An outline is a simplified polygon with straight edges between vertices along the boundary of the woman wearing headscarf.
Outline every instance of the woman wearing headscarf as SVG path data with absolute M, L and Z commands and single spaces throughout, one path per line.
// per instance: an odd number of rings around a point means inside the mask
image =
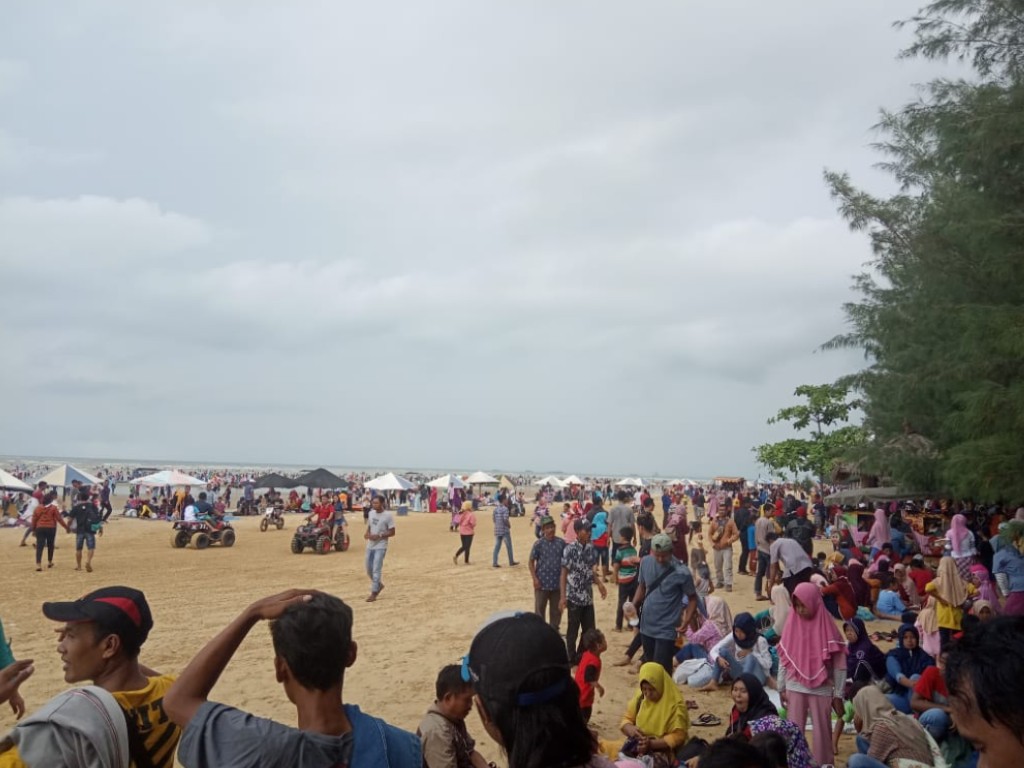
M 769 715 L 749 722 L 749 729 L 752 737 L 765 733 L 773 733 L 781 737 L 786 742 L 786 768 L 818 768 L 818 764 L 811 753 L 803 728 L 789 720 L 785 720 L 776 715 Z
M 891 693 L 887 694 L 890 702 L 897 710 L 906 714 L 911 713 L 910 700 L 913 686 L 927 667 L 936 665 L 934 658 L 920 647 L 920 636 L 915 626 L 908 624 L 900 625 L 898 632 L 898 646 L 890 650 L 886 656 L 886 679 L 892 689 Z
M 779 715 L 776 707 L 770 700 L 761 682 L 754 676 L 747 674 L 743 674 L 733 682 L 731 693 L 734 702 L 726 735 L 742 734 L 749 739 L 751 735 L 749 726 L 752 721 L 765 717 Z
M 725 600 L 715 596 L 708 596 L 705 600 L 705 604 L 708 614 L 708 619 L 715 624 L 718 629 L 720 634 L 720 638 L 725 636 L 731 631 L 733 623 L 733 618 L 731 610 Z
M 873 559 L 884 544 L 891 544 L 892 539 L 892 535 L 885 509 L 877 508 L 874 513 L 874 522 L 865 540 L 865 545 L 871 547 L 870 555 Z
M 894 582 L 901 600 L 910 608 L 917 610 L 922 602 L 915 583 L 909 576 L 907 567 L 901 563 L 897 563 L 893 568 Z
M 961 630 L 964 604 L 969 597 L 974 595 L 977 591 L 972 584 L 966 582 L 961 576 L 957 565 L 951 557 L 943 557 L 940 561 L 935 579 L 926 586 L 926 593 L 937 598 L 936 611 L 939 629 L 941 647 L 945 648 L 955 633 Z
M 771 606 L 769 610 L 772 620 L 772 626 L 776 633 L 781 636 L 789 616 L 792 604 L 790 594 L 783 584 L 778 584 L 771 588 L 770 596 Z
M 950 554 L 954 561 L 962 579 L 966 581 L 970 579 L 970 567 L 977 562 L 977 552 L 974 534 L 968 529 L 966 519 L 963 514 L 957 514 L 952 517 L 950 527 L 947 533 L 950 547 Z
M 865 567 L 859 560 L 851 560 L 848 567 L 847 576 L 855 596 L 857 606 L 861 606 L 870 609 L 873 604 L 870 586 L 864 578 Z
M 687 741 L 689 722 L 687 707 L 672 679 L 660 664 L 649 661 L 641 667 L 639 673 L 639 688 L 630 700 L 621 724 L 621 731 L 627 738 L 637 740 L 637 755 L 649 755 L 657 766 L 673 766 L 676 762 L 676 753 Z
M 713 672 L 708 660 L 711 649 L 727 634 L 731 631 L 732 615 L 728 606 L 721 598 L 710 596 L 704 599 L 708 614 L 708 619 L 703 619 L 698 611 L 694 616 L 695 627 L 689 627 L 686 631 L 686 643 L 673 656 L 673 680 L 678 684 L 689 684 L 691 676 L 694 680 L 694 687 L 706 684 Z
M 709 657 L 713 667 L 713 677 L 702 685 L 698 690 L 708 691 L 716 689 L 724 673 L 728 671 L 732 679 L 736 679 L 745 673 L 751 674 L 763 683 L 771 671 L 772 661 L 768 642 L 758 631 L 756 621 L 751 613 L 745 612 L 736 615 L 730 632 L 712 648 Z
M 993 565 L 993 572 L 1001 593 L 1006 597 L 1003 613 L 1010 616 L 1024 615 L 1024 522 L 1014 520 L 1005 524 L 1000 534 L 1001 547 L 995 554 Z
M 857 738 L 858 752 L 850 757 L 847 764 L 849 768 L 897 768 L 909 761 L 926 766 L 935 765 L 938 749 L 920 724 L 913 718 L 896 711 L 881 691 L 873 686 L 867 686 L 857 693 L 853 701 L 855 726 L 859 733 Z
M 833 598 L 835 603 L 836 611 L 833 615 L 842 620 L 847 621 L 855 617 L 858 603 L 856 595 L 846 575 L 846 569 L 841 566 L 834 566 L 828 571 L 830 582 L 821 591 L 824 598 Z
M 834 750 L 831 735 L 830 709 L 842 712 L 841 696 L 845 685 L 847 647 L 843 637 L 825 609 L 821 595 L 817 587 L 809 583 L 796 586 L 793 595 L 793 607 L 778 647 L 780 664 L 779 668 L 778 687 L 784 704 L 788 709 L 787 718 L 802 727 L 809 713 L 813 724 L 812 753 L 819 764 L 834 764 Z
M 919 633 L 921 649 L 934 658 L 938 657 L 941 647 L 938 622 L 935 607 L 936 601 L 933 597 L 925 596 L 916 620 L 915 626 Z
M 988 569 L 979 562 L 971 566 L 970 571 L 971 576 L 970 581 L 976 588 L 980 599 L 988 602 L 993 613 L 997 615 L 1000 613 L 1000 605 L 997 593 Z
M 844 623 L 843 628 L 848 644 L 847 669 L 847 678 L 852 681 L 869 681 L 883 678 L 886 673 L 886 658 L 882 651 L 871 642 L 864 622 L 858 618 L 854 618 Z

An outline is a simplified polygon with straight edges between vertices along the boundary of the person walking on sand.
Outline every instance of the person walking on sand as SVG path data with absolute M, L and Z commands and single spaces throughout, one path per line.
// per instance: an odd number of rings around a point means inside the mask
M 367 543 L 365 564 L 367 574 L 371 581 L 371 594 L 366 598 L 366 602 L 375 602 L 384 585 L 382 581 L 382 569 L 388 546 L 388 540 L 395 535 L 395 526 L 393 517 L 390 511 L 384 509 L 383 497 L 377 496 L 371 500 L 371 508 L 367 520 L 367 527 L 364 537 Z
M 64 520 L 56 503 L 57 493 L 50 490 L 43 498 L 43 503 L 34 510 L 31 527 L 36 537 L 36 571 L 42 571 L 42 555 L 44 546 L 47 550 L 48 558 L 48 568 L 53 568 L 53 556 L 55 545 L 57 526 L 63 527 L 66 531 L 70 531 L 68 523 Z
M 492 558 L 492 567 L 499 568 L 498 557 L 502 543 L 504 542 L 510 567 L 519 564 L 514 560 L 510 524 L 510 514 L 507 505 L 507 497 L 503 494 L 498 498 L 498 503 L 494 510 L 493 515 L 495 542 Z
M 469 558 L 476 525 L 476 516 L 473 510 L 472 502 L 468 500 L 462 503 L 462 508 L 458 525 L 458 530 L 461 540 L 461 546 L 456 552 L 453 557 L 453 563 L 457 565 L 459 555 L 463 554 L 465 564 L 469 565 Z
M 90 500 L 88 490 L 83 489 L 79 492 L 77 501 L 70 511 L 69 517 L 75 522 L 76 544 L 76 571 L 80 571 L 82 567 L 82 560 L 83 548 L 87 549 L 85 568 L 88 573 L 93 571 L 92 565 L 96 544 L 96 534 L 102 535 L 102 511 Z

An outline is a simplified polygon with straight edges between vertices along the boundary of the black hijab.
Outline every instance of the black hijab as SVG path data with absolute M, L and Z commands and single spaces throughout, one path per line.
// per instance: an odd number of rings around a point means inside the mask
M 758 631 L 756 622 L 752 615 L 748 612 L 743 612 L 735 616 L 733 623 L 733 637 L 738 647 L 745 649 L 750 649 L 755 645 L 758 639 Z M 745 636 L 743 640 L 739 639 L 735 632 L 736 628 L 742 630 Z
M 746 711 L 741 713 L 734 705 L 730 719 L 730 723 L 727 735 L 745 732 L 752 721 L 765 717 L 778 715 L 777 709 L 768 696 L 761 682 L 755 677 L 748 673 L 741 674 L 736 682 L 743 682 L 748 692 L 749 699 Z

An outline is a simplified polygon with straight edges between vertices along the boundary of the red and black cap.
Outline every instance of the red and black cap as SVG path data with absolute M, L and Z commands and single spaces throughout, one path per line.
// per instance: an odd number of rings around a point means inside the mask
M 76 622 L 101 621 L 116 628 L 116 633 L 128 639 L 133 639 L 139 647 L 145 642 L 153 625 L 152 615 L 144 594 L 140 590 L 123 586 L 112 586 L 99 589 L 71 602 L 44 602 L 42 608 L 44 615 L 51 620 L 71 623 Z

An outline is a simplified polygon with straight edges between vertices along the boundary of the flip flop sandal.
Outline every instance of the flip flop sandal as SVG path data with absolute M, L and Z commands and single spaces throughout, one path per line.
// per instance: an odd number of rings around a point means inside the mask
M 698 717 L 694 724 L 698 726 L 705 726 L 709 727 L 720 726 L 722 722 L 721 718 L 709 713 L 705 713 Z
M 688 709 L 695 710 L 699 708 L 698 703 L 694 700 L 686 700 L 686 705 Z

